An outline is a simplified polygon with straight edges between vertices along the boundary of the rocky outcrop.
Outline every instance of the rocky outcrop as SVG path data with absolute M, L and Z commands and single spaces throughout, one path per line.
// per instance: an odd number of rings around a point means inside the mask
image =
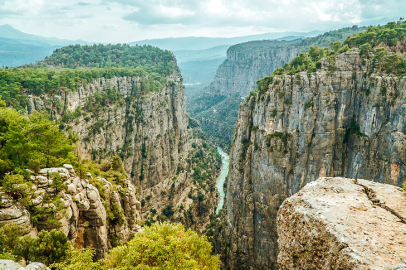
M 183 144 L 192 137 L 192 133 L 188 128 L 189 119 L 186 113 L 185 94 L 185 89 L 182 84 L 182 79 L 178 69 L 174 69 L 171 75 L 165 77 L 166 81 L 160 82 L 149 77 L 119 77 L 94 79 L 92 83 L 82 86 L 76 91 L 61 91 L 60 95 L 50 94 L 45 94 L 41 96 L 29 96 L 27 111 L 46 109 L 66 132 L 70 130 L 77 134 L 82 143 L 83 153 L 96 160 L 117 154 L 122 157 L 124 167 L 131 179 L 141 190 L 152 187 L 176 173 Z
M 373 56 L 368 59 L 360 59 L 358 51 L 339 54 L 335 60 L 336 71 L 328 71 L 325 61 L 321 70 L 311 74 L 304 72 L 291 76 L 276 77 L 266 92 L 262 94 L 258 92 L 245 103 L 240 106 L 239 117 L 236 125 L 234 141 L 230 155 L 230 168 L 228 180 L 227 207 L 227 229 L 224 241 L 230 246 L 228 263 L 232 269 L 241 269 L 241 265 L 251 269 L 277 269 L 276 259 L 278 252 L 276 226 L 276 218 L 277 212 L 284 199 L 296 193 L 308 183 L 321 177 L 330 176 L 371 179 L 377 182 L 396 185 L 400 187 L 405 180 L 406 174 L 404 166 L 406 159 L 405 120 L 406 77 L 401 78 L 377 74 L 378 69 L 373 70 L 372 61 Z
M 77 248 L 92 247 L 96 250 L 96 259 L 102 258 L 112 246 L 129 241 L 141 227 L 136 223 L 140 221 L 141 204 L 136 198 L 136 190 L 129 180 L 125 181 L 125 186 L 117 186 L 102 178 L 93 179 L 91 175 L 84 177 L 78 177 L 72 166 L 67 164 L 62 168 L 50 168 L 42 169 L 38 175 L 32 175 L 30 180 L 33 185 L 34 195 L 31 201 L 36 210 L 32 214 L 22 205 L 4 193 L 1 194 L 0 219 L 0 226 L 16 222 L 24 235 L 29 233 L 35 237 L 38 231 L 56 229 L 63 231 Z M 53 184 L 59 176 L 66 188 L 57 189 Z M 121 212 L 121 216 L 114 218 L 121 219 L 121 222 L 114 222 L 113 218 L 108 221 L 108 215 L 116 215 Z M 114 204 L 115 210 L 112 214 L 111 210 Z M 103 195 L 96 186 L 105 192 Z
M 27 110 L 30 114 L 34 110 L 46 109 L 67 134 L 72 133 L 77 134 L 79 138 L 78 149 L 80 157 L 86 156 L 96 161 L 116 155 L 120 156 L 130 180 L 139 191 L 141 200 L 146 204 L 143 213 L 143 219 L 150 219 L 151 210 L 161 215 L 164 208 L 170 206 L 175 213 L 175 217 L 181 214 L 177 220 L 201 232 L 214 216 L 217 194 L 216 190 L 211 188 L 200 189 L 199 185 L 192 178 L 193 164 L 189 161 L 196 153 L 190 144 L 195 143 L 202 145 L 202 139 L 194 138 L 194 134 L 200 133 L 200 128 L 194 124 L 189 122 L 189 117 L 186 113 L 185 92 L 182 82 L 182 78 L 178 68 L 174 68 L 171 74 L 158 80 L 148 76 L 140 77 L 119 77 L 94 79 L 92 83 L 82 86 L 76 91 L 62 91 L 57 95 L 45 94 L 41 96 L 30 95 Z M 199 192 L 203 192 L 204 200 L 196 202 L 187 197 L 190 191 L 197 197 Z M 209 164 L 213 178 L 210 180 L 214 182 L 220 170 L 214 164 Z M 115 231 L 119 239 L 127 239 L 119 235 L 127 231 L 117 227 Z M 117 198 L 116 192 L 112 192 L 113 199 Z
M 279 211 L 277 220 L 279 249 L 278 262 L 281 269 L 400 269 L 393 267 L 400 266 L 406 257 L 406 236 L 404 232 L 406 228 L 406 196 L 401 188 L 389 185 L 376 183 L 367 180 L 340 178 L 321 178 L 306 185 L 301 191 L 284 201 Z

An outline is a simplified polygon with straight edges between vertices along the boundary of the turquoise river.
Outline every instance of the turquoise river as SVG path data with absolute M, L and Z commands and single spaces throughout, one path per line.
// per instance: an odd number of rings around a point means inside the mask
M 222 165 L 220 175 L 216 186 L 220 195 L 220 202 L 219 202 L 217 207 L 216 214 L 220 213 L 219 212 L 223 207 L 224 203 L 224 199 L 225 195 L 224 188 L 223 186 L 225 181 L 228 174 L 229 168 L 229 156 L 225 153 L 224 153 L 222 149 L 218 148 L 218 151 L 222 158 Z

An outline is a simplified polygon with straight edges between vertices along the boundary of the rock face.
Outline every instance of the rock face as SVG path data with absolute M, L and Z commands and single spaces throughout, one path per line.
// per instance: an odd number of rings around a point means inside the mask
M 230 154 L 230 168 L 228 180 L 226 230 L 222 240 L 230 246 L 230 251 L 224 256 L 232 269 L 240 269 L 244 266 L 250 269 L 277 269 L 276 259 L 278 254 L 276 224 L 277 212 L 284 199 L 296 193 L 308 183 L 321 177 L 330 176 L 371 179 L 377 182 L 396 185 L 400 187 L 405 180 L 406 174 L 404 165 L 406 161 L 406 128 L 404 120 L 406 115 L 406 77 L 402 78 L 366 73 L 373 69 L 371 60 L 361 60 L 357 51 L 339 54 L 335 60 L 337 70 L 333 72 L 327 70 L 325 62 L 321 70 L 309 75 L 304 72 L 291 76 L 286 75 L 275 79 L 263 95 L 258 92 L 245 103 L 240 106 L 239 117 L 236 125 L 234 142 Z
M 97 161 L 117 154 L 121 157 L 125 169 L 132 183 L 138 188 L 140 195 L 140 200 L 146 203 L 143 212 L 145 218 L 152 208 L 160 214 L 169 204 L 175 212 L 183 213 L 177 220 L 201 232 L 214 216 L 215 206 L 217 202 L 217 194 L 216 189 L 208 188 L 201 189 L 192 179 L 192 175 L 188 172 L 194 171 L 190 160 L 195 154 L 190 144 L 195 143 L 202 145 L 202 140 L 194 137 L 194 133 L 198 133 L 200 128 L 188 121 L 193 122 L 186 113 L 185 89 L 182 83 L 182 78 L 178 68 L 174 68 L 171 74 L 163 80 L 159 81 L 146 77 L 114 77 L 110 79 L 102 78 L 93 80 L 93 82 L 82 86 L 76 91 L 61 91 L 60 95 L 54 95 L 30 96 L 27 110 L 30 114 L 34 110 L 46 109 L 58 123 L 67 134 L 72 131 L 79 136 L 79 155 L 87 156 Z M 188 197 L 189 191 L 197 196 L 200 191 L 204 193 L 204 200 L 198 202 L 192 201 Z M 220 170 L 214 166 L 211 171 L 214 182 Z M 119 236 L 122 231 L 119 227 L 116 232 Z M 119 239 L 127 239 L 120 236 Z
M 279 249 L 278 262 L 281 269 L 391 269 L 402 264 L 406 257 L 406 236 L 404 232 L 406 228 L 406 197 L 402 189 L 394 186 L 376 183 L 367 180 L 340 178 L 321 178 L 308 184 L 298 193 L 284 201 L 279 211 L 277 220 Z
M 336 31 L 332 31 L 316 37 L 286 41 L 265 40 L 261 41 L 255 41 L 238 44 L 230 47 L 227 52 L 227 58 L 219 67 L 216 72 L 216 76 L 210 86 L 195 95 L 188 100 L 188 112 L 194 117 L 202 123 L 202 129 L 224 148 L 228 151 L 233 137 L 234 125 L 238 117 L 238 107 L 245 99 L 251 91 L 257 88 L 256 81 L 266 76 L 271 75 L 276 68 L 282 67 L 285 63 L 289 62 L 301 52 L 307 52 L 311 46 L 318 46 L 323 47 L 330 46 L 330 42 L 337 41 L 343 41 L 347 37 L 365 30 L 367 28 L 354 26 L 355 27 L 341 29 Z
M 46 109 L 59 122 L 66 132 L 70 129 L 78 135 L 83 147 L 83 152 L 88 154 L 94 159 L 99 160 L 117 153 L 122 157 L 125 170 L 131 176 L 131 180 L 141 189 L 152 187 L 176 173 L 183 144 L 192 136 L 192 132 L 188 129 L 189 119 L 186 113 L 185 94 L 185 89 L 182 84 L 182 79 L 178 69 L 174 69 L 173 73 L 166 77 L 166 82 L 159 83 L 147 77 L 114 77 L 110 79 L 102 78 L 96 79 L 90 84 L 81 86 L 77 91 L 68 91 L 55 95 L 29 96 L 27 111 Z M 104 101 L 95 107 L 94 104 L 111 90 L 111 97 L 107 96 Z M 153 83 L 158 84 L 153 90 L 149 90 Z
M 35 194 L 32 202 L 37 209 L 42 209 L 46 214 L 36 216 L 36 221 L 33 225 L 30 212 L 20 204 L 4 193 L 1 194 L 0 219 L 1 226 L 11 223 L 17 223 L 20 229 L 26 234 L 36 235 L 38 231 L 56 229 L 63 231 L 77 248 L 92 247 L 96 250 L 96 259 L 102 258 L 110 248 L 118 243 L 124 243 L 130 240 L 141 228 L 136 222 L 140 221 L 141 205 L 136 198 L 136 190 L 129 180 L 125 181 L 125 187 L 117 186 L 113 189 L 113 185 L 105 179 L 101 178 L 94 179 L 90 177 L 82 178 L 77 175 L 71 165 L 66 165 L 62 168 L 52 168 L 42 169 L 39 174 L 31 177 Z M 122 213 L 122 220 L 121 224 L 117 222 L 107 222 L 107 212 L 115 204 L 117 209 L 116 213 Z M 56 175 L 59 175 L 67 187 L 67 191 L 53 189 L 52 184 Z M 106 191 L 102 197 L 100 192 L 92 183 L 99 185 Z M 53 200 L 56 196 L 60 196 L 60 200 Z M 126 192 L 118 192 L 124 188 Z M 51 218 L 55 222 L 48 222 Z

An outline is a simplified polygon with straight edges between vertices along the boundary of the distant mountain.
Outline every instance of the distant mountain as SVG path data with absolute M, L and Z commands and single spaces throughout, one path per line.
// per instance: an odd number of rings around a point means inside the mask
M 162 49 L 166 49 L 171 51 L 186 50 L 202 50 L 212 48 L 217 46 L 226 45 L 232 45 L 244 42 L 256 40 L 271 40 L 283 38 L 286 39 L 291 39 L 316 36 L 320 34 L 324 33 L 324 31 L 313 31 L 308 33 L 302 32 L 288 32 L 270 33 L 255 35 L 237 37 L 227 38 L 196 37 L 186 37 L 174 38 L 156 39 L 142 40 L 130 43 L 132 45 L 149 45 L 156 46 Z
M 0 26 L 0 67 L 5 66 L 12 67 L 35 62 L 42 60 L 47 56 L 51 55 L 55 49 L 72 44 L 88 44 L 90 43 L 82 40 L 75 40 L 75 41 L 50 37 L 45 37 L 24 33 L 7 24 Z
M 9 40 L 9 42 L 13 40 L 18 43 L 34 45 L 41 46 L 64 46 L 72 44 L 80 44 L 82 45 L 90 43 L 82 40 L 77 40 L 71 41 L 73 40 L 60 39 L 53 37 L 44 37 L 36 35 L 28 34 L 20 31 L 7 24 L 0 26 L 0 38 Z
M 235 45 L 236 44 L 229 44 L 227 45 L 222 45 L 214 47 L 208 49 L 198 50 L 177 50 L 173 52 L 176 58 L 187 88 L 187 95 L 191 94 L 191 85 L 200 84 L 201 87 L 214 79 L 218 67 L 226 59 L 228 47 Z M 287 41 L 304 38 L 304 36 L 288 36 L 284 37 L 278 38 L 275 40 L 283 41 L 281 40 Z M 317 32 L 316 31 L 311 33 L 313 34 Z

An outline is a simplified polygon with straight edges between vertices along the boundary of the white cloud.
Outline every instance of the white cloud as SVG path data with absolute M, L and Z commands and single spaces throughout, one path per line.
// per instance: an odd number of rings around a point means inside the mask
M 9 24 L 25 32 L 46 36 L 56 36 L 60 38 L 77 39 L 105 42 L 129 42 L 149 38 L 162 38 L 170 36 L 234 36 L 249 35 L 275 31 L 303 31 L 322 30 L 347 26 L 369 20 L 378 20 L 384 17 L 405 17 L 406 7 L 403 0 L 232 0 L 208 0 L 204 1 L 188 0 L 75 0 L 68 1 L 60 0 L 0 0 L 0 24 Z

